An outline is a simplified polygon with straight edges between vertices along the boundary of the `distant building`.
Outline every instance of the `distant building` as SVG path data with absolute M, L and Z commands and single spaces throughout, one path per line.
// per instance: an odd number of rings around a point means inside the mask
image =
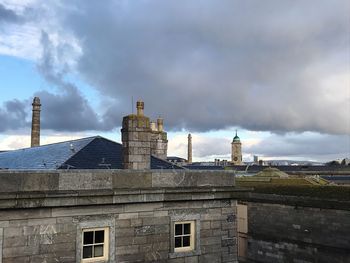
M 174 156 L 169 156 L 168 158 L 167 156 L 167 161 L 179 166 L 187 165 L 187 160 L 183 158 Z
M 236 130 L 236 134 L 231 144 L 231 150 L 232 148 L 231 155 L 231 163 L 234 165 L 242 165 L 242 145 L 240 139 L 237 134 L 237 132 Z

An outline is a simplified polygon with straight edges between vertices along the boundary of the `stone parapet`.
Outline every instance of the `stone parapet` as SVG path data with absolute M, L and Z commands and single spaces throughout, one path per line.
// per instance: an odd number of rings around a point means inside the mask
M 0 193 L 7 193 L 45 191 L 99 190 L 128 189 L 146 189 L 169 188 L 198 188 L 205 187 L 209 188 L 226 187 L 233 187 L 235 183 L 234 171 L 198 171 L 176 170 L 167 171 L 163 170 L 141 170 L 137 171 L 129 170 L 75 170 L 31 171 L 12 171 L 4 170 L 0 172 Z

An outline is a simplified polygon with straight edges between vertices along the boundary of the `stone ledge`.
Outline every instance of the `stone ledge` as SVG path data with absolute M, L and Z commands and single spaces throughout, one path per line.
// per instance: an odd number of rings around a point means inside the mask
M 236 189 L 233 187 L 222 187 L 220 188 L 196 188 L 188 189 L 184 188 L 160 189 L 154 189 L 154 191 L 147 189 L 140 189 L 131 192 L 126 189 L 116 190 L 99 190 L 89 191 L 85 190 L 77 191 L 58 191 L 29 192 L 22 192 L 9 194 L 5 193 L 0 194 L 0 209 L 36 208 L 43 207 L 61 207 L 76 206 L 97 205 L 120 204 L 140 203 L 182 201 L 212 200 L 221 199 L 231 199 L 234 191 L 246 191 L 241 189 Z
M 41 171 L 24 171 L 0 170 L 0 193 L 44 191 L 89 190 L 102 190 L 125 189 L 133 190 L 136 189 L 144 189 L 171 188 L 180 187 L 185 188 L 208 187 L 222 187 L 235 185 L 235 177 L 233 171 L 200 171 L 178 170 L 144 170 L 140 171 L 128 170 L 63 170 Z
M 241 201 L 253 202 L 262 203 L 276 204 L 280 204 L 298 207 L 298 206 L 303 207 L 308 207 L 326 209 L 350 210 L 350 201 L 341 201 L 334 199 L 319 198 L 303 196 L 280 195 L 274 194 L 263 194 L 251 192 L 252 191 L 242 192 L 237 191 L 232 193 L 232 197 Z

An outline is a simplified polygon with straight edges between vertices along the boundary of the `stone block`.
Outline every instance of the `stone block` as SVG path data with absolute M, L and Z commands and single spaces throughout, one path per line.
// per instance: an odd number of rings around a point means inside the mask
M 152 186 L 152 177 L 151 172 L 141 172 L 133 171 L 132 173 L 128 172 L 113 173 L 113 188 L 148 188 Z
M 139 245 L 129 245 L 125 246 L 117 246 L 116 251 L 116 255 L 119 256 L 117 255 L 133 254 L 137 254 L 139 251 Z
M 190 257 L 185 257 L 185 263 L 198 263 L 198 256 L 192 256 Z
M 152 235 L 155 233 L 155 226 L 153 225 L 144 225 L 146 226 L 135 227 L 135 234 L 133 235 L 137 236 Z
M 59 181 L 59 190 L 80 190 L 103 189 L 112 189 L 112 177 L 111 172 L 96 173 L 92 172 L 84 171 L 79 171 L 75 172 L 69 171 L 60 172 Z
M 222 238 L 221 243 L 223 248 L 224 247 L 234 247 L 236 244 L 236 238 Z
M 3 248 L 3 258 L 11 258 L 28 256 L 39 253 L 39 246 L 23 246 L 19 247 L 11 247 Z
M 7 248 L 7 247 L 11 247 L 26 246 L 26 238 L 25 238 L 22 236 L 11 236 L 13 237 L 8 237 L 3 240 L 3 244 L 2 247 Z M 2 234 L 1 230 L 0 233 L 1 234 Z M 1 249 L 1 245 L 0 247 Z
M 130 227 L 131 228 L 120 228 L 115 230 L 115 233 L 118 241 L 118 237 L 131 237 L 135 236 L 134 231 L 135 233 L 135 229 Z
M 206 254 L 199 256 L 199 263 L 221 263 L 221 254 L 219 253 L 213 253 L 211 254 Z
M 4 238 L 18 236 L 23 236 L 23 228 L 21 227 L 8 227 L 4 229 Z
M 131 222 L 130 219 L 119 219 L 117 220 L 116 221 L 116 226 L 114 227 L 119 228 L 129 228 L 131 226 Z
M 71 242 L 64 243 L 50 244 L 41 244 L 40 247 L 39 253 L 41 254 L 45 254 L 59 252 L 75 251 L 75 240 L 71 240 Z
M 147 217 L 142 219 L 143 223 L 143 225 L 149 225 L 153 224 L 154 225 L 158 225 L 169 224 L 170 220 L 168 216 L 163 216 L 165 217 Z
M 136 212 L 151 211 L 153 212 L 154 210 L 159 209 L 163 207 L 163 203 L 143 203 L 141 204 L 126 204 L 124 207 L 124 211 L 129 213 L 132 212 Z
M 23 175 L 21 189 L 24 191 L 41 191 L 58 190 L 59 182 L 59 173 L 36 173 L 30 174 Z
M 28 256 L 24 256 L 26 257 L 19 257 L 3 258 L 3 259 L 2 263 L 30 263 L 30 257 Z

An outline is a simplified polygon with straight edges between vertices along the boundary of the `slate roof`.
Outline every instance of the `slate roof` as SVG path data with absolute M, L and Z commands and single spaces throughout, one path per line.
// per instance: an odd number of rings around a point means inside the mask
M 122 145 L 118 143 L 99 136 L 95 136 L 93 137 L 84 138 L 35 147 L 9 151 L 0 153 L 0 169 L 25 170 L 44 170 L 67 169 L 122 169 Z M 151 169 L 182 169 L 182 168 L 171 163 L 153 156 L 151 156 Z
M 187 169 L 194 170 L 224 170 L 224 167 L 223 166 L 207 165 L 184 165 L 183 167 Z

